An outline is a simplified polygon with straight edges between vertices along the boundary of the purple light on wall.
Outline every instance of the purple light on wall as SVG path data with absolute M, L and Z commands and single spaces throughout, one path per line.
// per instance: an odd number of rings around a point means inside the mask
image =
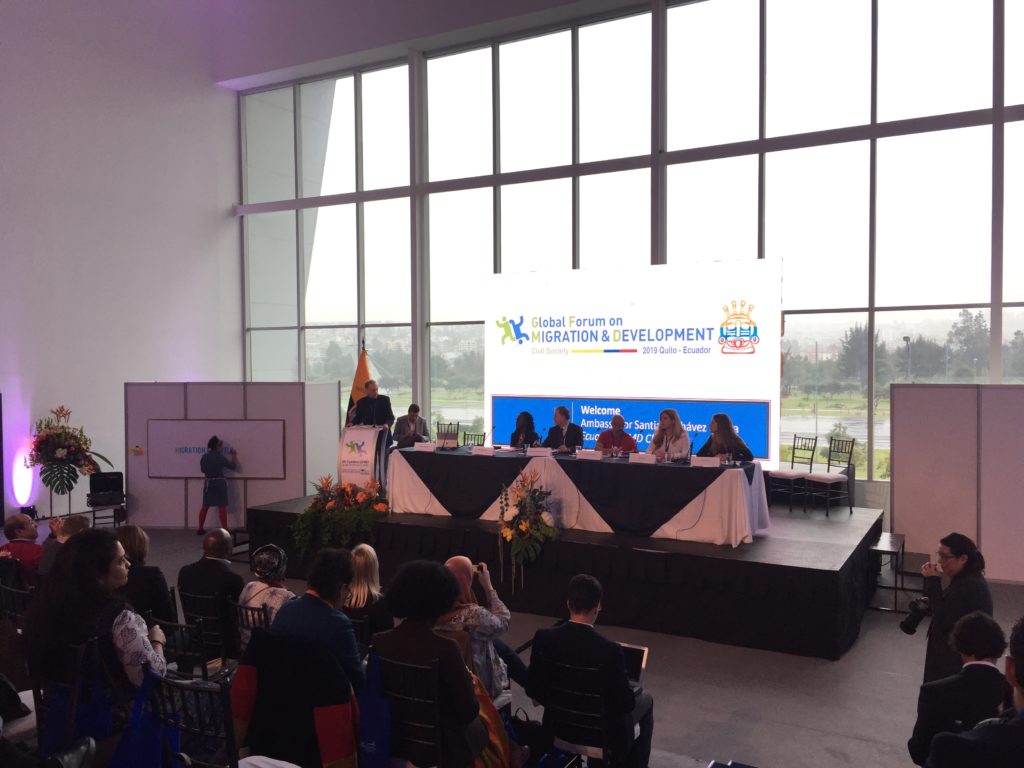
M 20 506 L 26 506 L 31 498 L 34 482 L 34 470 L 25 466 L 25 460 L 28 455 L 29 451 L 27 446 L 23 446 L 16 451 L 11 469 L 12 489 L 15 501 Z

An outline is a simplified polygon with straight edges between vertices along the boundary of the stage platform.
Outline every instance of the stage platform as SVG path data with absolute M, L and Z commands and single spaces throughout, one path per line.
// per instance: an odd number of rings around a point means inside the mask
M 426 515 L 392 515 L 379 521 L 369 541 L 378 551 L 385 586 L 401 563 L 418 558 L 442 561 L 457 553 L 487 562 L 501 597 L 512 610 L 555 617 L 565 616 L 565 594 L 569 579 L 577 573 L 591 573 L 603 583 L 605 594 L 601 623 L 698 638 L 716 642 L 837 660 L 858 637 L 861 620 L 874 588 L 879 563 L 869 548 L 882 530 L 882 511 L 860 508 L 834 510 L 827 519 L 823 510 L 793 511 L 781 507 L 772 509 L 772 525 L 767 535 L 756 536 L 753 543 L 735 547 L 566 530 L 526 570 L 524 587 L 517 584 L 513 595 L 509 563 L 501 580 L 496 523 Z M 303 578 L 303 567 L 292 549 L 290 523 L 309 503 L 308 497 L 248 509 L 248 525 L 253 546 L 277 542 L 289 552 L 289 576 Z

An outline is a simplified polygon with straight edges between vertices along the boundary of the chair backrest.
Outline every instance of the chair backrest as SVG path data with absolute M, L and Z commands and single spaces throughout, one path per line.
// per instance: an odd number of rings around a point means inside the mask
M 60 663 L 48 664 L 45 669 L 38 669 L 29 663 L 29 675 L 31 682 L 40 748 L 47 753 L 69 749 L 74 740 L 79 708 L 84 688 L 98 682 L 101 666 L 99 658 L 97 640 L 93 638 L 85 643 L 68 646 Z M 59 718 L 60 722 L 50 722 L 51 718 Z
M 183 756 L 188 758 L 187 765 L 223 768 L 238 768 L 238 752 L 235 741 L 228 683 L 224 681 L 184 680 L 171 679 L 149 672 L 154 676 L 150 692 L 150 705 L 153 715 L 168 729 L 181 733 L 181 752 L 171 752 L 165 737 L 164 747 L 166 759 Z
M 355 617 L 349 616 L 360 651 L 361 655 L 365 657 L 368 651 L 371 639 L 370 625 L 367 617 Z
M 818 440 L 817 436 L 802 436 L 794 434 L 793 439 L 791 463 L 791 468 L 795 468 L 796 464 L 806 465 L 809 469 L 813 469 L 814 457 Z
M 462 435 L 462 444 L 464 445 L 483 446 L 486 438 L 486 433 L 476 433 L 464 432 Z
M 166 637 L 165 657 L 168 663 L 176 664 L 178 674 L 185 677 L 194 677 L 198 668 L 201 679 L 206 680 L 208 676 L 206 651 L 203 638 L 202 619 L 197 619 L 194 625 L 175 623 L 153 618 L 152 623 L 162 629 Z
M 551 731 L 556 738 L 576 745 L 600 748 L 607 754 L 608 731 L 603 704 L 605 685 L 605 676 L 601 669 L 557 662 L 546 658 L 546 667 L 549 673 L 548 684 L 548 698 L 545 704 L 545 721 L 550 724 Z
M 202 640 L 207 659 L 219 657 L 226 659 L 228 655 L 227 641 L 229 628 L 225 625 L 226 599 L 219 595 L 197 595 L 179 591 L 185 623 L 200 628 Z
M 19 561 L 13 557 L 4 557 L 0 559 L 0 584 L 18 589 L 26 587 L 24 573 L 22 567 Z
M 437 662 L 428 666 L 411 664 L 380 657 L 381 692 L 390 699 L 392 706 L 391 752 L 393 757 L 400 757 L 420 765 L 441 765 L 441 739 L 439 701 L 439 675 Z
M 26 617 L 32 598 L 32 592 L 28 590 L 22 590 L 0 584 L 0 618 L 10 621 L 19 629 L 23 629 Z
M 175 587 L 172 586 L 168 588 L 168 598 L 172 613 L 173 622 L 178 622 L 180 616 L 178 607 L 177 596 L 177 592 Z
M 455 447 L 458 445 L 460 424 L 457 420 L 456 422 L 446 423 L 437 422 L 436 444 L 443 447 Z
M 834 437 L 829 440 L 828 460 L 828 468 L 829 472 L 834 467 L 842 469 L 848 468 L 851 462 L 855 442 L 855 438 L 842 438 Z
M 268 605 L 251 606 L 241 605 L 229 599 L 227 602 L 230 610 L 235 616 L 238 628 L 250 630 L 258 628 L 270 629 L 271 619 Z

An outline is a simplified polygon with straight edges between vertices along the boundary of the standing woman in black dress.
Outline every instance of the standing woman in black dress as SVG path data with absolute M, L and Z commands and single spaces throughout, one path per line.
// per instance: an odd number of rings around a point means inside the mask
M 223 443 L 215 434 L 208 440 L 208 450 L 201 458 L 200 467 L 205 477 L 202 506 L 200 511 L 197 535 L 204 535 L 206 518 L 210 507 L 217 506 L 222 529 L 227 529 L 228 486 L 224 474 L 225 469 L 237 469 L 237 453 L 235 449 L 231 449 L 229 458 L 222 453 Z

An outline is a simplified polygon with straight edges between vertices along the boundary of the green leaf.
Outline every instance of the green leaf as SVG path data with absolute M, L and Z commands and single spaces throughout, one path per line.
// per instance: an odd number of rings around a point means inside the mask
M 58 495 L 68 495 L 76 484 L 78 479 L 78 473 L 76 468 L 68 462 L 53 462 L 43 466 L 40 471 L 40 479 L 44 486 Z
M 113 467 L 112 463 L 109 459 L 95 451 L 91 451 L 89 452 L 92 457 L 100 459 L 105 462 L 108 466 Z

